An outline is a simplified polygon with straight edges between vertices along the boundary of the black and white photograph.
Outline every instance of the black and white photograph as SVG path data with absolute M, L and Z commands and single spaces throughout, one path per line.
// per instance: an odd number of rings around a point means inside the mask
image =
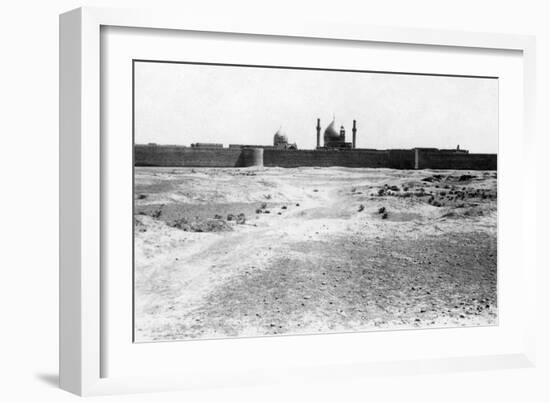
M 3 3 L 2 124 L 3 201 L 2 234 L 2 375 L 1 402 L 91 402 L 316 403 L 393 402 L 405 403 L 550 402 L 550 320 L 550 273 L 548 261 L 550 151 L 550 28 L 546 2 L 400 0 L 331 2 L 283 0 L 272 3 L 244 0 L 169 1 L 83 0 L 78 2 L 29 0 Z
M 145 342 L 458 327 L 498 325 L 497 276 L 497 161 L 499 126 L 499 79 L 495 77 L 439 75 L 299 67 L 198 63 L 191 61 L 133 60 L 133 333 L 135 342 Z

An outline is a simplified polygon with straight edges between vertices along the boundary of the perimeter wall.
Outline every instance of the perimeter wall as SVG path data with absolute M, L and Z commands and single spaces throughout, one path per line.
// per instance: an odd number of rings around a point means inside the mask
M 366 149 L 342 150 L 288 150 L 266 149 L 264 152 L 264 166 L 275 167 L 291 167 L 310 166 L 327 167 L 331 166 L 354 167 L 414 169 L 414 153 L 410 150 L 370 150 Z
M 426 151 L 415 149 L 415 169 L 450 169 L 473 170 L 497 170 L 497 154 L 480 154 L 458 153 L 443 151 Z
M 134 165 L 139 166 L 183 167 L 233 167 L 244 166 L 242 149 L 216 148 L 195 148 L 179 146 L 143 145 L 135 145 L 134 150 Z
M 432 149 L 399 149 L 385 150 L 363 149 L 341 150 L 281 150 L 270 148 L 204 148 L 176 146 L 148 145 L 135 145 L 134 150 L 135 166 L 193 167 L 235 167 L 260 166 L 293 168 L 291 167 L 310 166 L 327 167 L 332 166 L 378 168 L 411 169 L 453 169 L 476 170 L 496 170 L 497 164 L 497 154 L 470 154 L 466 152 L 459 153 L 451 151 Z

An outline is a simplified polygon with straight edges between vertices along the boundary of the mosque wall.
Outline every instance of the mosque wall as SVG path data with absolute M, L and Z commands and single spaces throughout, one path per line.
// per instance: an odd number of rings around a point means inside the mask
M 413 150 L 407 149 L 392 149 L 387 151 L 389 152 L 388 160 L 388 167 L 396 169 L 414 169 L 415 165 L 415 154 Z
M 281 150 L 272 149 L 268 150 L 264 150 L 264 166 L 292 167 L 309 166 L 327 167 L 332 166 L 377 168 L 392 167 L 392 156 L 390 151 L 386 150 L 363 150 L 359 149 L 349 150 Z
M 248 167 L 255 166 L 264 166 L 264 148 L 257 148 L 246 148 L 242 149 L 242 153 L 239 167 L 240 166 Z
M 454 169 L 477 170 L 497 170 L 497 154 L 473 154 L 433 149 L 377 150 L 368 149 L 334 150 L 289 150 L 269 148 L 193 148 L 178 146 L 144 145 L 136 145 L 134 149 L 135 166 L 198 167 L 242 167 L 249 166 L 286 167 L 314 166 L 323 167 L 335 166 L 350 167 L 383 168 L 406 169 Z
M 458 153 L 450 151 L 432 150 L 415 150 L 415 169 L 448 169 L 471 170 L 497 170 L 497 154 L 482 154 Z
M 175 167 L 179 166 L 200 167 L 235 167 L 242 166 L 243 162 L 242 150 L 238 148 L 234 149 L 228 148 L 192 148 L 180 146 L 140 145 L 134 146 L 134 161 L 136 166 L 158 166 Z

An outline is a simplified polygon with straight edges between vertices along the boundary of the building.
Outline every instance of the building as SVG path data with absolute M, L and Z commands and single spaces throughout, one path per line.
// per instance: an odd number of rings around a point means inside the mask
M 340 126 L 340 130 L 337 132 L 336 127 L 335 118 L 333 118 L 332 122 L 327 126 L 324 132 L 323 139 L 324 144 L 321 148 L 320 143 L 320 132 L 321 128 L 320 123 L 320 119 L 317 119 L 317 124 L 316 128 L 317 132 L 317 149 L 356 149 L 356 137 L 357 129 L 355 119 L 353 122 L 353 129 L 352 127 L 353 138 L 352 142 L 346 142 L 346 135 L 344 125 Z
M 346 131 L 342 124 L 338 131 L 335 119 L 325 128 L 323 135 L 323 145 L 321 145 L 321 121 L 317 119 L 316 133 L 317 137 L 317 145 L 315 149 L 297 149 L 296 143 L 289 143 L 288 138 L 281 128 L 273 134 L 273 145 L 230 144 L 228 148 L 219 143 L 195 143 L 188 147 L 184 146 L 151 144 L 134 146 L 134 162 L 136 166 L 224 167 L 243 167 L 258 166 L 290 168 L 311 166 L 318 167 L 337 166 L 355 168 L 429 169 L 497 170 L 497 154 L 475 154 L 459 147 L 451 149 L 443 149 L 419 147 L 410 149 L 388 149 L 384 150 L 361 148 L 356 147 L 357 124 L 353 119 L 351 142 L 346 141 Z
M 273 147 L 276 149 L 295 150 L 298 148 L 297 147 L 296 143 L 290 143 L 289 144 L 287 135 L 283 132 L 281 128 L 279 128 L 274 135 L 273 140 Z

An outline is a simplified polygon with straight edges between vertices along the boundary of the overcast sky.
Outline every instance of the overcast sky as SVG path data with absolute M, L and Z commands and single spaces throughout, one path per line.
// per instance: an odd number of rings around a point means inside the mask
M 137 62 L 135 66 L 135 143 L 148 143 L 188 145 L 195 142 L 204 142 L 250 144 L 272 144 L 273 135 L 280 127 L 300 149 L 314 149 L 316 142 L 316 119 L 320 118 L 323 131 L 335 115 L 337 126 L 344 125 L 348 141 L 351 141 L 352 119 L 358 120 L 357 147 L 382 149 L 423 147 L 454 148 L 457 144 L 473 152 L 497 153 L 498 137 L 498 80 L 494 79 L 403 75 L 393 74 L 321 71 L 247 67 L 210 66 L 164 63 Z

